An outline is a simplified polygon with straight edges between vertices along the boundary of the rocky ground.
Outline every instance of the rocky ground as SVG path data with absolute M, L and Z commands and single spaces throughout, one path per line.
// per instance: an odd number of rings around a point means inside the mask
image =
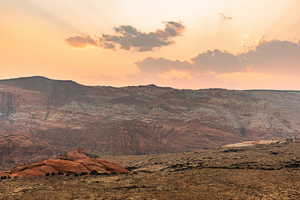
M 114 162 L 118 161 L 122 165 L 131 171 L 127 174 L 105 175 L 91 176 L 55 176 L 27 179 L 16 179 L 2 180 L 0 183 L 0 199 L 80 199 L 137 200 L 165 200 L 174 199 L 180 200 L 184 199 L 211 200 L 296 200 L 300 199 L 300 140 L 288 142 L 271 144 L 267 145 L 263 144 L 253 146 L 233 148 L 221 148 L 214 150 L 204 150 L 173 154 L 167 154 L 136 156 L 109 156 L 101 158 Z

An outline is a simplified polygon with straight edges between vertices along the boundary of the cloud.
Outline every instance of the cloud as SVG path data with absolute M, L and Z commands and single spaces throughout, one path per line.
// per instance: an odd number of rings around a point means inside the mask
M 136 63 L 141 72 L 152 73 L 161 73 L 172 70 L 189 71 L 194 74 L 197 73 L 210 72 L 218 74 L 224 74 L 240 72 L 244 72 L 250 69 L 262 73 L 285 73 L 289 74 L 294 72 L 296 73 L 300 73 L 300 44 L 295 42 L 275 40 L 267 41 L 261 43 L 254 49 L 242 54 L 235 55 L 225 51 L 217 50 L 211 50 L 201 53 L 197 56 L 191 59 L 191 61 L 184 61 L 172 60 L 164 58 L 147 58 L 142 61 Z
M 200 54 L 194 58 L 192 58 L 192 62 L 186 61 L 172 60 L 164 58 L 155 58 L 149 57 L 143 60 L 136 63 L 139 68 L 141 72 L 152 73 L 162 73 L 166 71 L 175 70 L 183 71 L 202 72 L 226 73 L 233 72 L 237 72 L 244 71 L 244 67 L 242 61 L 241 63 L 240 57 L 223 51 L 217 50 L 209 51 Z
M 165 80 L 170 81 L 176 81 L 184 79 L 183 80 L 189 79 L 189 80 L 193 78 L 192 76 L 193 75 L 188 72 L 174 70 L 170 70 L 170 71 L 165 72 L 161 74 L 159 74 L 159 77 Z
M 200 70 L 211 71 L 218 73 L 223 73 L 234 72 L 243 71 L 243 64 L 240 58 L 240 57 L 224 51 L 218 50 L 209 51 L 211 50 L 208 51 L 200 54 L 194 58 L 192 59 L 194 63 Z
M 122 49 L 126 50 L 135 49 L 141 52 L 154 50 L 152 49 L 170 45 L 175 42 L 171 38 L 181 35 L 185 28 L 182 24 L 175 22 L 165 22 L 165 28 L 162 30 L 158 30 L 155 32 L 145 33 L 138 30 L 134 27 L 128 25 L 126 26 L 122 26 L 114 28 L 116 35 L 112 35 L 104 34 L 100 39 L 102 44 L 104 48 L 114 49 L 119 46 Z
M 108 77 L 106 81 L 108 85 L 114 80 L 119 80 L 118 84 L 121 85 L 125 82 L 135 85 L 139 85 L 156 84 L 162 86 L 169 86 L 177 88 L 191 88 L 195 89 L 204 88 L 220 88 L 243 89 L 299 89 L 299 74 L 296 70 L 299 69 L 300 60 L 299 49 L 300 44 L 297 42 L 291 42 L 274 40 L 259 43 L 255 48 L 247 52 L 236 55 L 225 51 L 217 50 L 213 50 L 200 53 L 195 57 L 188 60 L 176 60 L 164 58 L 156 58 L 150 57 L 135 63 L 141 72 L 128 75 L 125 77 L 112 78 Z M 270 64 L 275 63 L 279 63 L 275 66 L 279 72 L 278 74 Z M 289 73 L 280 73 L 284 71 Z
M 70 45 L 74 47 L 81 48 L 82 48 L 86 47 L 90 45 L 91 46 L 98 46 L 98 42 L 94 39 L 89 36 L 76 36 L 68 38 L 67 37 L 66 42 Z
M 141 72 L 150 73 L 160 73 L 171 70 L 179 70 L 183 71 L 184 70 L 188 70 L 191 68 L 192 64 L 186 61 L 182 61 L 176 60 L 175 61 L 163 58 L 152 58 L 150 57 L 136 63 L 139 68 Z
M 245 64 L 250 66 L 259 71 L 269 71 L 282 73 L 283 72 L 291 73 L 292 71 L 296 71 L 300 72 L 300 44 L 298 43 L 288 41 L 272 40 L 274 41 L 264 42 L 258 45 L 255 49 L 240 55 L 241 59 L 244 60 Z
M 173 38 L 181 35 L 185 29 L 185 26 L 181 23 L 169 21 L 170 22 L 165 22 L 165 29 L 160 29 L 154 32 L 145 33 L 140 31 L 134 27 L 129 25 L 120 26 L 114 28 L 115 34 L 113 35 L 107 34 L 103 34 L 100 38 L 94 39 L 89 36 L 83 36 L 85 37 L 79 36 L 71 37 L 65 40 L 71 45 L 77 47 L 85 47 L 89 45 L 97 46 L 102 48 L 109 49 L 115 49 L 120 48 L 125 50 L 129 50 L 134 49 L 140 52 L 151 51 L 157 48 L 170 45 L 174 43 Z

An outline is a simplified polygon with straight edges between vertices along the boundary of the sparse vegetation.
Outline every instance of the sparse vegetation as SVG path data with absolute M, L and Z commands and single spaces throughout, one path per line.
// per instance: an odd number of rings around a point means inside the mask
M 94 172 L 86 176 L 53 176 L 30 179 L 4 179 L 0 181 L 0 199 L 11 200 L 17 199 L 28 200 L 53 199 L 57 200 L 74 199 L 110 200 L 187 200 L 300 200 L 300 140 L 295 141 L 286 143 L 254 146 L 250 147 L 240 147 L 236 152 L 232 149 L 205 150 L 175 154 L 169 154 L 134 156 L 112 156 L 104 158 L 114 161 L 118 161 L 132 171 L 128 174 L 118 174 L 106 176 Z

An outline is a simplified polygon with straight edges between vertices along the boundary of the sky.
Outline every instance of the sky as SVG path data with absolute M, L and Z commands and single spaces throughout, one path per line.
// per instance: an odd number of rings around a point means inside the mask
M 101 85 L 120 86 L 153 84 L 164 86 L 195 89 L 208 88 L 249 89 L 283 89 L 300 90 L 300 12 L 300 0 L 185 0 L 81 0 L 0 0 L 0 50 L 1 54 L 0 65 L 1 69 L 0 79 L 30 76 L 44 76 L 56 79 L 73 80 L 86 85 Z

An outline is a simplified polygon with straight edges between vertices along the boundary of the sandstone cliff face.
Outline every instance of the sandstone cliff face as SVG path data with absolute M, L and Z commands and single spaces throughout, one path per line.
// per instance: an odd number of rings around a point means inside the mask
M 71 81 L 60 81 L 52 80 L 41 77 L 25 78 L 0 81 L 0 157 L 1 167 L 5 166 L 48 158 L 58 153 L 81 147 L 94 154 L 135 154 L 158 153 L 187 151 L 204 148 L 213 148 L 218 146 L 250 140 L 284 138 L 298 136 L 300 132 L 300 92 L 290 91 L 236 91 L 220 89 L 194 90 L 178 90 L 170 88 L 158 87 L 154 85 L 118 88 L 108 87 L 91 87 L 83 86 Z
M 16 98 L 12 93 L 6 92 L 1 92 L 0 95 L 0 117 L 2 118 L 7 117 L 11 114 L 16 112 Z

